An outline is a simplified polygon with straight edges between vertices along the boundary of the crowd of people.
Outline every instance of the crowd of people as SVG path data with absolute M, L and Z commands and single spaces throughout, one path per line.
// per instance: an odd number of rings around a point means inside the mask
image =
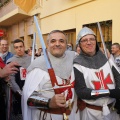
M 32 53 L 32 47 L 25 51 L 24 41 L 17 39 L 13 41 L 14 55 L 9 51 L 8 44 L 8 40 L 1 40 L 0 43 L 0 107 L 0 119 L 3 120 L 120 120 L 120 83 L 120 43 L 113 43 L 111 47 L 111 53 L 107 49 L 107 54 L 109 54 L 109 58 L 105 57 L 104 50 L 98 46 L 96 34 L 88 27 L 83 27 L 79 32 L 77 37 L 75 50 L 73 50 L 73 43 L 67 43 L 67 39 L 66 35 L 63 31 L 59 30 L 54 30 L 49 33 L 47 39 L 47 46 L 48 58 L 45 58 L 41 47 L 37 52 L 35 50 L 34 59 L 31 63 Z M 47 64 L 46 59 L 48 59 L 48 63 Z

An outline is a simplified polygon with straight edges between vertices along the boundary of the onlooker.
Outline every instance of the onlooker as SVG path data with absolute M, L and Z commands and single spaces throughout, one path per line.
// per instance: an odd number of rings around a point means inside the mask
M 39 48 L 38 51 L 35 56 L 37 56 L 37 57 L 42 55 L 43 53 L 42 52 L 42 48 Z
M 8 42 L 9 41 L 3 39 L 1 40 L 0 41 L 0 53 L 1 51 L 0 56 L 6 65 L 6 61 L 10 58 L 13 57 L 13 54 L 7 50 L 9 49 Z M 8 104 L 9 100 L 8 102 L 9 98 L 9 94 L 11 90 L 8 84 L 8 82 L 5 82 L 2 84 L 4 89 L 5 89 L 5 96 L 4 94 L 5 98 L 6 110 L 6 114 L 9 114 L 7 113 L 8 111 L 9 105 Z M 6 116 L 6 118 L 7 118 L 7 117 Z
M 120 70 L 120 44 L 118 43 L 113 43 L 111 47 L 111 52 L 112 54 L 110 56 L 111 60 L 112 58 L 113 60 L 116 64 L 118 66 L 119 72 Z M 119 113 L 120 115 L 120 99 L 116 99 L 116 102 L 115 107 L 117 111 L 117 113 Z
M 81 119 L 79 120 L 120 120 L 120 118 L 118 114 L 114 111 L 112 109 L 116 101 L 115 98 L 116 98 L 120 99 L 120 89 L 117 88 L 120 88 L 120 73 L 114 62 L 110 59 L 108 60 L 103 53 L 99 48 L 97 42 L 95 33 L 90 29 L 86 27 L 85 27 L 80 30 L 80 31 L 77 38 L 77 44 L 79 44 L 81 49 L 81 51 L 80 55 L 75 58 L 74 62 L 75 82 L 75 90 L 79 100 L 78 101 L 78 106 L 80 110 L 80 115 Z
M 111 47 L 111 51 L 112 55 L 111 56 L 116 64 L 119 68 L 120 71 L 120 44 L 118 43 L 113 43 Z
M 28 53 L 26 53 L 30 56 L 32 56 L 33 48 L 31 46 L 28 50 Z M 36 53 L 36 49 L 34 49 L 34 60 L 37 56 Z
M 6 112 L 5 97 L 5 88 L 3 87 L 4 83 L 4 79 L 5 80 L 9 81 L 9 75 L 12 74 L 17 73 L 18 69 L 15 67 L 19 65 L 15 62 L 13 62 L 9 64 L 5 65 L 5 64 L 0 57 L 0 120 L 6 120 Z
M 67 50 L 68 50 L 72 51 L 73 49 L 73 44 L 72 43 L 68 43 L 67 46 Z
M 0 56 L 4 62 L 5 64 L 6 62 L 9 58 L 13 57 L 13 54 L 7 50 L 9 49 L 8 42 L 9 41 L 3 39 L 1 40 L 0 41 L 0 53 L 1 51 Z
M 52 72 L 52 69 L 48 68 L 47 70 L 45 59 L 44 56 L 39 57 L 35 59 L 29 67 L 27 76 L 23 91 L 22 101 L 23 119 L 26 120 L 63 120 L 63 114 L 65 118 L 66 117 L 64 120 L 76 120 L 76 110 L 75 107 L 76 107 L 75 103 L 73 105 L 73 101 L 75 102 L 74 91 L 74 81 L 73 64 L 73 60 L 75 56 L 75 52 L 71 51 L 66 51 L 67 44 L 67 40 L 66 36 L 62 31 L 58 30 L 53 30 L 55 31 L 51 31 L 48 35 L 47 41 L 48 49 L 47 47 L 48 53 L 48 55 L 51 61 L 52 66 L 55 72 L 55 76 Z M 78 115 L 77 119 L 80 120 L 79 116 Z
M 27 54 L 30 56 L 32 56 L 32 50 L 31 46 L 28 50 Z
M 24 42 L 21 40 L 17 39 L 13 41 L 14 51 L 15 49 L 15 54 L 12 58 L 8 59 L 7 63 L 12 62 L 18 62 L 20 67 L 19 68 L 19 72 L 16 74 L 12 74 L 10 77 L 12 87 L 11 87 L 13 91 L 14 98 L 13 99 L 12 113 L 11 118 L 12 120 L 16 120 L 17 119 L 22 120 L 21 105 L 21 97 L 22 91 L 24 84 L 26 76 L 26 70 L 28 66 L 29 66 L 31 61 L 31 57 L 29 55 L 25 54 L 25 49 Z

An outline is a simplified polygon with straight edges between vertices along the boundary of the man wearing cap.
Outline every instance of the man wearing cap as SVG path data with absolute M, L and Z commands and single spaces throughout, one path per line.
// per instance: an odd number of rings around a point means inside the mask
M 115 98 L 120 98 L 120 90 L 118 89 L 120 86 L 120 74 L 118 69 L 115 64 L 111 59 L 107 60 L 107 59 L 103 53 L 99 48 L 97 42 L 95 33 L 90 29 L 86 27 L 84 27 L 79 33 L 77 39 L 77 45 L 78 43 L 81 49 L 80 55 L 74 60 L 75 83 L 75 90 L 78 97 L 78 107 L 80 110 L 81 115 L 81 120 L 118 120 L 120 119 L 117 113 L 112 109 L 115 103 Z

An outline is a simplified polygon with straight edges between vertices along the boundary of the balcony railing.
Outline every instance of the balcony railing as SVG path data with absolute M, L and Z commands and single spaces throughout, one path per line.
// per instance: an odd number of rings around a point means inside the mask
M 0 9 L 2 7 L 10 1 L 11 0 L 1 0 L 0 3 Z
M 17 8 L 18 8 L 14 3 L 14 1 L 12 0 L 6 0 L 5 2 L 1 2 L 0 9 L 0 18 L 12 11 L 16 9 Z

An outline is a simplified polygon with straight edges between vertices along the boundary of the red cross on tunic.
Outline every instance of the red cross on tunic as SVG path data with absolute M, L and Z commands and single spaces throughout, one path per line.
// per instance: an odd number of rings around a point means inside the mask
M 96 90 L 98 90 L 102 88 L 106 89 L 110 89 L 108 87 L 108 84 L 113 84 L 113 81 L 111 80 L 110 73 L 108 74 L 106 78 L 104 78 L 104 74 L 102 69 L 100 72 L 97 72 L 95 73 L 98 78 L 100 81 L 92 81 L 93 84 Z
M 75 81 L 74 80 L 71 84 L 70 82 L 70 86 L 67 86 L 63 88 L 58 88 L 60 92 L 61 93 L 66 92 L 64 91 L 68 90 L 67 97 L 66 96 L 66 101 L 72 98 L 73 94 L 71 88 L 74 88 Z M 64 85 L 64 84 L 63 83 L 63 85 Z M 66 85 L 67 85 L 67 84 L 66 83 Z
M 70 85 L 72 86 L 68 87 L 67 87 L 60 89 L 61 94 L 62 93 L 66 90 L 68 90 L 68 95 L 67 93 L 66 101 L 72 98 L 73 94 L 71 88 L 75 88 L 74 87 L 75 82 L 73 81 Z

